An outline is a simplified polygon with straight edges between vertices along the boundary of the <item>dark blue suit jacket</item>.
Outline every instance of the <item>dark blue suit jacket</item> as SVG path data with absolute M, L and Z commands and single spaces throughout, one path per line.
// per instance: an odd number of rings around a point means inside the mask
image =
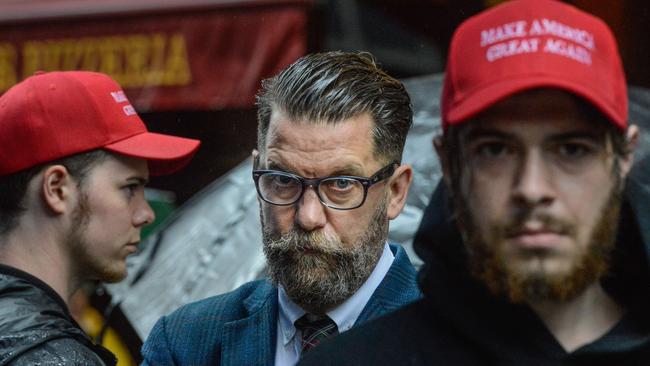
M 171 314 L 163 317 L 156 323 L 142 349 L 144 360 L 143 365 L 157 366 L 184 365 L 273 365 L 275 356 L 278 309 L 277 289 L 267 281 L 262 280 L 248 283 L 229 293 L 216 296 L 183 306 Z M 416 272 L 404 250 L 399 245 L 390 245 L 395 258 L 388 273 L 365 306 L 355 324 L 357 325 L 392 311 L 419 298 L 420 294 L 416 281 Z

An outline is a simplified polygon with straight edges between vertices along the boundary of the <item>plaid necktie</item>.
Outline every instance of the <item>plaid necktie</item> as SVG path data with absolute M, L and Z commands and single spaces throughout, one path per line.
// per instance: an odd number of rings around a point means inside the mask
M 337 326 L 333 320 L 326 315 L 316 315 L 307 313 L 295 321 L 296 328 L 302 332 L 302 338 L 301 353 L 303 353 L 318 345 L 322 340 L 334 334 L 338 334 Z

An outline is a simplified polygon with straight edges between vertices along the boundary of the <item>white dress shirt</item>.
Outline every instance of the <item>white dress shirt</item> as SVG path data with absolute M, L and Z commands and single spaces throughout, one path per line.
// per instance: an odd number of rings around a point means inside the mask
M 352 327 L 369 300 L 389 270 L 394 259 L 394 255 L 386 242 L 379 261 L 366 281 L 354 294 L 339 306 L 326 313 L 337 325 L 339 332 L 344 332 Z M 301 336 L 295 327 L 293 323 L 307 312 L 290 299 L 283 288 L 279 285 L 278 292 L 279 316 L 278 315 L 275 366 L 294 366 L 300 358 Z

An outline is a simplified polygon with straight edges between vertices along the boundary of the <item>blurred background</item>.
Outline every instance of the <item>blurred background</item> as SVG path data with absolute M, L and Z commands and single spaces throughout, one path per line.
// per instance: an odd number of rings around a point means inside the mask
M 203 139 L 202 149 L 186 171 L 171 178 L 154 179 L 150 186 L 174 193 L 159 198 L 181 204 L 206 185 L 232 168 L 248 156 L 255 143 L 255 121 L 254 98 L 260 79 L 269 77 L 305 53 L 324 50 L 363 50 L 371 52 L 388 72 L 399 78 L 436 73 L 444 70 L 448 44 L 453 31 L 462 20 L 501 1 L 489 0 L 230 0 L 0 0 L 0 93 L 37 70 L 86 69 L 109 73 L 121 84 L 151 130 Z M 643 0 L 577 0 L 568 2 L 599 16 L 610 25 L 618 39 L 629 81 L 633 85 L 650 87 L 650 26 L 650 4 Z
M 105 288 L 88 284 L 71 307 L 89 332 L 99 335 L 119 354 L 122 366 L 139 362 L 138 349 L 155 319 L 184 303 L 230 290 L 249 280 L 265 275 L 260 246 L 256 198 L 247 162 L 256 140 L 255 94 L 262 79 L 270 77 L 305 53 L 327 50 L 363 50 L 372 53 L 380 65 L 392 75 L 404 79 L 413 97 L 416 119 L 404 159 L 416 168 L 416 183 L 403 216 L 391 225 L 391 239 L 408 244 L 439 173 L 430 142 L 439 125 L 437 99 L 449 41 L 456 26 L 468 17 L 503 1 L 485 0 L 145 0 L 0 0 L 0 93 L 38 70 L 46 71 L 79 69 L 105 72 L 118 80 L 150 130 L 201 139 L 204 144 L 186 170 L 173 176 L 152 179 L 146 194 L 157 214 L 157 221 L 146 230 L 141 253 L 132 259 L 129 279 L 120 285 Z M 650 2 L 643 0 L 578 0 L 566 1 L 602 18 L 616 34 L 631 90 L 633 116 L 648 117 L 650 71 Z

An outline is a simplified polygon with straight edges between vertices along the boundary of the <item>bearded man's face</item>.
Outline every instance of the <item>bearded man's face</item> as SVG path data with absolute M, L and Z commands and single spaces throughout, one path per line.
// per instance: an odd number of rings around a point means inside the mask
M 305 309 L 313 313 L 322 313 L 342 303 L 356 292 L 370 275 L 379 259 L 387 238 L 388 224 L 385 200 L 378 207 L 366 231 L 353 243 L 347 244 L 336 238 L 328 237 L 321 231 L 307 231 L 297 226 L 287 233 L 278 235 L 263 221 L 263 249 L 268 262 L 270 278 L 277 284 L 282 285 L 290 298 Z
M 458 221 L 469 255 L 470 269 L 474 275 L 482 280 L 493 293 L 507 296 L 512 302 L 561 301 L 573 298 L 602 277 L 608 269 L 609 256 L 615 240 L 623 182 L 611 142 L 603 133 L 598 133 L 596 123 L 586 118 L 575 97 L 558 90 L 537 90 L 516 95 L 494 106 L 481 116 L 461 134 L 459 145 L 463 156 L 459 177 L 452 188 Z
M 388 236 L 388 222 L 398 214 L 403 204 L 397 202 L 398 192 L 408 190 L 408 184 L 390 186 L 393 178 L 408 167 L 397 167 L 395 172 L 366 189 L 350 190 L 353 186 L 348 179 L 333 179 L 325 189 L 322 184 L 303 186 L 296 201 L 286 204 L 276 204 L 260 199 L 264 249 L 271 278 L 276 284 L 283 286 L 289 298 L 308 312 L 321 314 L 342 303 L 356 292 L 370 275 L 380 258 Z M 371 114 L 362 114 L 333 124 L 294 120 L 275 110 L 271 117 L 264 150 L 259 159 L 262 168 L 302 177 L 304 179 L 342 177 L 371 177 L 387 165 L 375 152 L 372 130 L 374 123 Z M 280 176 L 263 191 L 283 199 L 283 192 L 288 190 L 287 183 Z M 347 201 L 353 203 L 349 209 L 336 209 L 331 206 L 345 205 Z

